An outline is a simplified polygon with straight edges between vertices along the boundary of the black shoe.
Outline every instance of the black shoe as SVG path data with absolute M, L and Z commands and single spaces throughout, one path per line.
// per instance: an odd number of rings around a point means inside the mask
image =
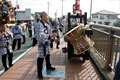
M 21 48 L 17 49 L 17 50 L 21 50 L 19 49 Z
M 51 67 L 47 68 L 47 70 L 55 70 L 55 68 L 54 67 Z
M 20 43 L 23 44 L 25 44 L 25 42 Z
M 41 74 L 39 74 L 38 77 L 39 79 L 43 79 L 43 75 Z
M 9 68 L 5 68 L 5 73 L 8 69 Z
M 12 64 L 13 65 L 9 65 L 9 69 L 10 68 L 14 65 Z
M 14 51 L 16 49 L 11 49 Z

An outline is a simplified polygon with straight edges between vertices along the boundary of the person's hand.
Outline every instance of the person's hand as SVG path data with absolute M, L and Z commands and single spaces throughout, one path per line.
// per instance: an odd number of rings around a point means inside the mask
M 9 31 L 8 30 L 4 31 L 9 35 L 11 35 Z
M 6 30 L 5 32 L 8 34 L 10 33 Z
M 56 44 L 57 43 L 59 42 L 59 41 L 58 37 L 57 39 L 54 40 Z
M 11 33 L 7 30 L 5 32 L 11 37 L 13 37 Z
M 2 32 L 2 35 L 5 35 L 5 32 Z
M 24 32 L 26 32 L 26 29 L 24 29 Z
M 55 38 L 56 37 L 56 33 L 54 33 L 50 35 L 51 38 Z

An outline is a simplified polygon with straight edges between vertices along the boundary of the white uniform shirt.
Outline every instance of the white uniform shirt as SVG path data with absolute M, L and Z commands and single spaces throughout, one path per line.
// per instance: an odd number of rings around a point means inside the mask
M 16 25 L 12 27 L 13 39 L 21 39 L 21 38 L 23 34 L 22 27 L 21 29 L 20 25 Z
M 0 40 L 0 55 L 4 55 L 7 54 L 7 48 L 4 47 L 9 46 L 8 49 L 11 54 L 12 52 L 12 48 L 11 44 L 12 46 L 11 41 L 12 37 L 11 37 L 7 34 L 5 34 L 5 36 L 4 34 Z M 2 33 L 3 32 L 0 32 L 0 36 Z M 12 33 L 11 34 L 12 36 Z
M 50 55 L 50 41 L 49 37 L 50 39 L 51 29 L 47 23 L 43 25 L 41 21 L 37 24 L 39 25 L 35 28 L 36 34 L 35 33 L 36 37 L 36 38 L 38 42 L 38 50 L 39 56 L 37 57 L 42 58 L 43 58 L 47 56 L 49 53 Z M 45 28 L 45 26 L 46 26 L 46 27 Z

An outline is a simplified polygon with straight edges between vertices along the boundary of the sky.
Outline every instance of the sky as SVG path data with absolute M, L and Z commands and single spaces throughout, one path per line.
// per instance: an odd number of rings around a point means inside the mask
M 48 2 L 50 2 L 49 12 L 49 16 L 53 17 L 54 19 L 55 15 L 55 12 L 57 12 L 57 17 L 61 17 L 62 15 L 62 1 L 60 0 L 18 0 L 18 4 L 20 5 L 20 9 L 18 10 L 25 10 L 27 8 L 31 8 L 32 12 L 32 13 L 37 12 L 45 11 L 48 12 Z M 115 12 L 120 13 L 120 0 L 93 0 L 92 3 L 93 1 L 92 9 L 92 13 L 94 13 L 101 10 L 106 10 Z M 63 12 L 64 15 L 67 15 L 69 11 L 71 14 L 73 11 L 73 5 L 75 2 L 75 0 L 64 0 L 63 7 L 64 7 Z M 90 15 L 90 4 L 91 0 L 80 0 L 80 8 L 84 14 L 84 12 L 87 12 L 88 14 L 88 18 Z M 16 0 L 9 0 L 12 1 L 14 7 L 16 4 Z

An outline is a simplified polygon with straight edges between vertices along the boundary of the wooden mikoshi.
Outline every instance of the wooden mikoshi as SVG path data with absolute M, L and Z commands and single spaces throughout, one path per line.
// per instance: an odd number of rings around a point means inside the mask
M 6 0 L 2 0 L 0 3 L 0 23 L 3 22 L 7 23 L 12 24 L 16 23 L 15 11 L 16 7 L 13 7 L 11 3 L 11 1 Z M 4 17 L 3 10 L 3 5 L 7 2 L 9 6 L 9 7 L 7 19 Z
M 65 34 L 64 38 L 65 38 L 70 41 L 70 42 L 73 46 L 76 51 L 76 53 L 74 54 L 78 55 L 82 53 L 83 53 L 88 50 L 94 45 L 94 41 L 93 41 L 89 38 L 88 37 L 85 33 L 85 30 L 89 27 L 87 26 L 80 25 L 76 27 L 71 30 Z

